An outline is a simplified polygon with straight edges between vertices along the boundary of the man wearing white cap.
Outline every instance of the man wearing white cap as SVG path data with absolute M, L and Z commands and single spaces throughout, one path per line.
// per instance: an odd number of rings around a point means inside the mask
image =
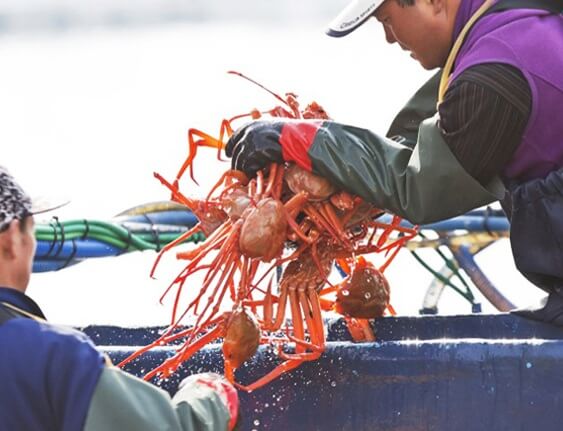
M 238 415 L 238 395 L 233 386 L 216 374 L 197 374 L 186 378 L 172 400 L 166 392 L 112 366 L 85 335 L 72 329 L 47 323 L 39 306 L 25 294 L 30 277 L 35 249 L 33 214 L 54 209 L 56 205 L 35 205 L 7 170 L 0 166 L 0 421 L 0 431 L 79 431 L 173 430 L 178 431 L 230 431 L 236 426 Z
M 328 35 L 338 37 L 347 35 L 369 20 L 382 23 L 388 43 L 397 43 L 426 69 L 442 68 L 439 73 L 417 92 L 395 119 L 385 137 L 368 130 L 329 121 L 309 120 L 270 120 L 254 121 L 237 130 L 227 144 L 226 152 L 232 159 L 232 167 L 252 175 L 272 162 L 293 162 L 331 180 L 335 185 L 414 223 L 421 224 L 446 219 L 498 200 L 511 220 L 511 242 L 516 265 L 525 276 L 549 294 L 547 302 L 536 310 L 519 311 L 522 315 L 563 326 L 563 160 L 563 121 L 559 120 L 563 100 L 563 2 L 559 0 L 354 0 L 329 24 Z

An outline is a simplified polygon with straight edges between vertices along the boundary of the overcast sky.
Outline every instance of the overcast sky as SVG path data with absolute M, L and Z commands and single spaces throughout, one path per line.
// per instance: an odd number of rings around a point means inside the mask
M 84 27 L 147 25 L 169 21 L 195 21 L 200 22 L 209 20 L 235 22 L 241 22 L 253 20 L 268 21 L 277 21 L 290 20 L 295 23 L 322 20 L 327 22 L 346 4 L 348 0 L 285 0 L 281 1 L 255 0 L 83 0 L 76 1 L 66 0 L 0 0 L 0 32 L 58 31 Z

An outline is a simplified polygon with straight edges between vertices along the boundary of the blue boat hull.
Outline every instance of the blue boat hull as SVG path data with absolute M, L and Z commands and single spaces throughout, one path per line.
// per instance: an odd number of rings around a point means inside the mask
M 320 359 L 302 366 L 252 393 L 241 393 L 243 430 L 461 430 L 563 430 L 563 329 L 525 320 L 511 315 L 469 316 L 398 318 L 381 318 L 373 324 L 380 340 L 374 343 L 352 344 L 341 320 L 328 322 L 328 342 L 326 351 Z M 131 346 L 148 343 L 159 328 L 130 329 L 98 326 L 84 329 L 117 363 L 134 350 Z M 191 373 L 206 371 L 222 372 L 222 357 L 220 347 L 215 345 L 202 350 L 172 378 L 159 384 L 173 394 L 180 380 Z M 237 371 L 237 379 L 245 385 L 264 375 L 279 362 L 273 353 L 264 348 L 251 360 Z M 130 365 L 129 372 L 140 376 L 172 353 L 169 348 L 150 352 Z

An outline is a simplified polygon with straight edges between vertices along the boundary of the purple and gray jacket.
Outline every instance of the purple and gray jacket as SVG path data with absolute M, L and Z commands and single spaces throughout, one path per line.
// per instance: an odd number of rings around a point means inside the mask
M 522 141 L 510 163 L 502 172 L 505 179 L 520 182 L 544 177 L 549 173 L 563 167 L 563 121 L 559 121 L 563 107 L 563 17 L 538 9 L 514 9 L 484 16 L 473 27 L 467 37 L 457 57 L 451 79 L 455 80 L 466 68 L 485 63 L 503 63 L 511 65 L 520 70 L 528 81 L 532 95 L 532 105 L 531 114 Z M 454 35 L 458 35 L 464 25 L 484 0 L 466 0 L 461 3 L 456 19 Z
M 501 204 L 511 219 L 511 244 L 516 265 L 525 276 L 541 288 L 563 294 L 563 124 L 561 117 L 563 106 L 563 16 L 536 9 L 516 9 L 484 16 L 474 25 L 464 43 L 454 65 L 453 80 L 469 67 L 485 63 L 503 63 L 511 65 L 520 70 L 528 82 L 532 96 L 531 113 L 521 142 L 516 152 L 502 173 L 502 179 L 510 192 Z M 466 0 L 461 3 L 456 20 L 455 31 L 457 35 L 465 23 L 484 0 Z

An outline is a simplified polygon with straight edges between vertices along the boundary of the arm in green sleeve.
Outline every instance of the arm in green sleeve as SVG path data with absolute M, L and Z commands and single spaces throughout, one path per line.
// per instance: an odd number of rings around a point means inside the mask
M 437 111 L 437 100 L 439 84 L 441 76 L 441 69 L 436 73 L 426 82 L 422 85 L 395 117 L 386 135 L 388 137 L 412 147 L 416 144 L 419 127 L 422 121 L 434 116 Z M 399 136 L 402 140 L 398 140 Z
M 390 211 L 416 224 L 430 223 L 462 214 L 474 208 L 485 205 L 501 198 L 504 192 L 497 177 L 485 189 L 462 168 L 442 138 L 437 116 L 421 122 L 417 142 L 413 148 L 377 135 L 368 130 L 327 122 L 319 130 L 308 152 L 314 172 L 329 179 L 337 186 L 359 196 L 379 207 Z
M 173 431 L 226 431 L 229 420 L 229 412 L 217 394 L 210 388 L 201 387 L 196 390 L 190 388 L 186 390 L 180 389 L 176 395 L 171 399 L 167 392 L 122 371 L 113 367 L 107 367 L 103 371 L 92 398 L 85 425 L 84 431 L 158 431 L 162 430 Z

